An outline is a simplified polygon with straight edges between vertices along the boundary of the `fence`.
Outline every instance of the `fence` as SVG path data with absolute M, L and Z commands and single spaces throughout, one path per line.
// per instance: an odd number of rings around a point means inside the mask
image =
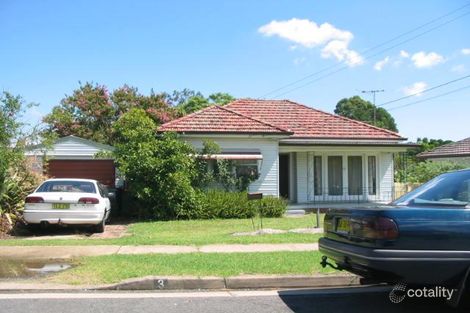
M 367 188 L 328 188 L 321 190 L 316 190 L 316 194 L 311 195 L 311 203 L 353 203 L 376 202 L 382 202 L 384 203 L 393 201 L 408 192 L 409 192 L 419 186 L 419 184 L 412 184 L 396 183 L 391 191 L 386 191 L 374 190 Z

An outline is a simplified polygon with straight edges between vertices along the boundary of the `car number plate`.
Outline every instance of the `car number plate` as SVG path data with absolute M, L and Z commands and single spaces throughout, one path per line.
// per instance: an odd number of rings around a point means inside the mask
M 349 220 L 347 219 L 343 219 L 341 218 L 337 220 L 336 227 L 336 232 L 343 233 L 349 233 Z
M 52 206 L 53 209 L 68 209 L 70 208 L 70 204 L 68 203 L 53 203 Z

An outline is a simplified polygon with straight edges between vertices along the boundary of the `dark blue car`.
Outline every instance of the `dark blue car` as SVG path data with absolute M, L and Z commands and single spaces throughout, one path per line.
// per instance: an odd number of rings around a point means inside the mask
M 323 255 L 323 266 L 331 264 L 330 260 L 334 261 L 336 267 L 359 275 L 374 281 L 391 283 L 402 282 L 411 284 L 457 286 L 465 282 L 470 265 L 470 169 L 442 174 L 387 206 L 371 208 L 331 209 L 325 216 L 324 228 L 325 236 L 319 240 L 319 248 Z

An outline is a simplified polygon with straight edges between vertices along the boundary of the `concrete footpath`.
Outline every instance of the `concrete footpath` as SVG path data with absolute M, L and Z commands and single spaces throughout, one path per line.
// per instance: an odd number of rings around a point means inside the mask
M 191 253 L 248 253 L 292 251 L 314 251 L 318 250 L 318 243 L 300 244 L 293 244 L 287 243 L 285 244 L 219 244 L 198 246 L 160 245 L 124 246 L 112 245 L 86 246 L 2 246 L 0 249 L 0 259 L 33 259 L 37 260 L 48 259 L 67 259 L 86 256 L 95 256 L 121 254 L 148 254 L 153 253 L 168 254 Z

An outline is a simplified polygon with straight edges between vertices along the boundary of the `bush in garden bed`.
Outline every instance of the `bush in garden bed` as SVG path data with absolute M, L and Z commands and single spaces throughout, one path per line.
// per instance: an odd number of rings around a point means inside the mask
M 272 197 L 265 197 L 259 200 L 248 200 L 247 196 L 247 192 L 228 192 L 220 190 L 208 190 L 199 194 L 200 205 L 195 211 L 185 213 L 180 212 L 179 218 L 209 219 L 216 218 L 251 218 L 258 215 L 265 217 L 279 217 L 283 215 L 286 210 L 287 202 L 283 199 Z

